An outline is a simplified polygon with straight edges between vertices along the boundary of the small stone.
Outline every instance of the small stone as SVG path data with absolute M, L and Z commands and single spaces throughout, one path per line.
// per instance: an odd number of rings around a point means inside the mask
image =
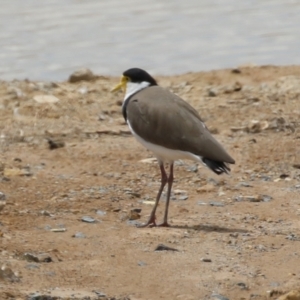
M 20 280 L 18 276 L 11 270 L 12 269 L 6 266 L 2 266 L 0 269 L 0 280 L 2 280 L 12 282 L 18 282 Z
M 140 198 L 141 196 L 141 194 L 136 192 L 131 191 L 127 191 L 124 193 L 132 196 L 135 198 Z
M 197 173 L 198 171 L 198 165 L 193 165 L 189 167 L 188 166 L 187 171 Z
M 252 187 L 252 185 L 251 185 L 247 182 L 240 182 L 238 185 L 238 186 L 243 187 Z
M 27 269 L 31 269 L 31 270 L 35 269 L 39 269 L 41 267 L 39 265 L 32 263 L 28 264 L 24 267 Z
M 0 200 L 6 200 L 6 195 L 2 192 L 0 192 Z
M 204 262 L 211 262 L 213 261 L 209 258 L 201 258 L 201 261 Z
M 245 131 L 244 132 L 248 131 L 248 128 L 246 126 L 243 126 L 239 127 L 232 127 L 229 129 L 233 132 Z
M 184 201 L 188 199 L 188 196 L 186 195 L 182 195 L 181 197 L 180 195 L 178 199 L 182 201 Z
M 34 100 L 38 103 L 56 103 L 60 101 L 61 100 L 56 97 L 52 95 L 37 95 L 33 97 L 33 101 Z
M 65 146 L 65 142 L 60 140 L 55 140 L 48 138 L 47 140 L 49 145 L 49 149 L 52 150 L 64 147 Z
M 43 211 L 40 211 L 40 214 L 44 216 L 46 216 L 53 217 L 54 215 L 49 212 L 45 210 L 41 210 Z
M 180 251 L 174 248 L 172 248 L 162 244 L 159 244 L 154 251 Z
M 100 291 L 93 290 L 94 293 L 99 297 L 106 297 L 106 294 Z
M 282 179 L 285 179 L 289 177 L 289 175 L 287 174 L 283 174 L 285 173 L 281 174 L 279 177 Z
M 0 192 L 0 211 L 3 210 L 6 204 L 6 195 L 2 192 Z
M 24 176 L 30 176 L 34 175 L 27 169 L 29 168 L 21 168 L 23 169 L 15 168 L 5 168 L 3 171 L 4 176 L 7 177 Z
M 91 70 L 87 69 L 88 68 L 85 68 L 78 70 L 71 74 L 69 78 L 69 82 L 73 83 L 81 81 L 91 81 L 97 78 L 98 77 L 94 75 Z
M 297 163 L 298 164 L 293 164 L 293 167 L 297 169 L 300 169 L 300 162 L 299 164 Z
M 140 223 L 136 220 L 127 220 L 127 222 L 126 223 L 131 226 L 135 226 L 136 227 L 140 225 Z
M 230 233 L 229 236 L 232 237 L 237 238 L 239 235 L 239 233 L 235 232 L 234 233 Z
M 52 259 L 49 254 L 45 253 L 37 254 L 28 253 L 24 253 L 23 258 L 28 261 L 31 262 L 35 262 L 39 263 L 44 262 L 48 262 L 46 263 L 52 262 Z
M 272 197 L 268 195 L 262 195 L 248 196 L 244 196 L 240 195 L 240 196 L 233 197 L 235 201 L 241 201 L 258 202 L 267 202 L 273 199 L 272 198 Z
M 44 294 L 35 293 L 31 294 L 25 299 L 30 300 L 55 300 L 59 299 L 58 297 L 54 296 L 47 295 L 45 294 Z M 47 275 L 46 272 L 45 274 Z M 49 271 L 48 273 L 50 273 Z
M 286 239 L 293 241 L 300 241 L 300 237 L 299 239 L 295 234 L 292 233 L 290 234 L 287 236 L 286 235 Z
M 52 232 L 58 232 L 56 233 L 61 232 L 66 232 L 67 229 L 65 228 L 53 228 L 49 230 Z
M 138 162 L 153 164 L 151 163 L 156 163 L 157 161 L 157 159 L 155 158 L 146 158 L 148 159 L 143 159 Z
M 200 205 L 208 205 L 208 203 L 202 201 L 198 201 L 197 204 Z
M 236 284 L 241 288 L 242 289 L 244 289 L 242 290 L 248 289 L 247 285 L 243 282 L 240 282 Z
M 230 300 L 230 299 L 222 295 L 218 294 L 212 294 L 212 297 L 219 300 Z
M 133 220 L 137 220 L 141 218 L 141 216 L 139 212 L 141 212 L 141 209 L 132 209 L 128 214 L 128 219 L 132 221 Z
M 91 223 L 95 223 L 95 219 L 89 216 L 84 216 L 80 219 L 84 222 Z
M 83 95 L 88 93 L 88 89 L 85 85 L 84 87 L 80 87 L 78 90 L 79 93 Z
M 146 266 L 146 263 L 142 261 L 139 261 L 138 264 L 140 266 Z
M 212 184 L 207 184 L 197 189 L 197 192 L 201 193 L 210 192 L 214 191 L 215 190 L 215 186 Z
M 208 91 L 208 96 L 211 97 L 215 97 L 219 94 L 218 93 L 217 89 L 213 88 L 210 88 Z
M 235 68 L 231 70 L 231 73 L 238 74 L 240 74 L 242 72 L 239 68 Z
M 248 127 L 248 132 L 253 133 L 258 133 L 268 128 L 269 127 L 269 123 L 267 121 L 263 121 L 253 120 L 248 124 L 247 129 Z
M 86 235 L 83 233 L 81 232 L 77 232 L 71 237 L 76 238 L 86 238 Z
M 151 200 L 143 200 L 142 203 L 148 205 L 154 205 L 155 203 L 155 201 Z
M 102 216 L 106 215 L 106 212 L 105 211 L 97 210 L 96 213 L 97 215 Z
M 224 203 L 215 201 L 210 201 L 209 204 L 211 206 L 223 207 L 224 205 Z
M 187 193 L 185 190 L 175 189 L 174 192 L 175 195 L 182 195 Z

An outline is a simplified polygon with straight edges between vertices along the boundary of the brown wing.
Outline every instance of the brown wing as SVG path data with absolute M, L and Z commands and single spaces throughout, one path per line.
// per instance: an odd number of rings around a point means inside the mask
M 234 161 L 220 144 L 211 134 L 205 126 L 197 111 L 186 102 L 179 97 L 165 89 L 157 86 L 153 86 L 142 90 L 133 96 L 130 100 L 127 106 L 127 117 L 134 131 L 146 141 L 166 147 L 166 148 L 187 151 L 197 155 L 217 161 L 234 163 Z

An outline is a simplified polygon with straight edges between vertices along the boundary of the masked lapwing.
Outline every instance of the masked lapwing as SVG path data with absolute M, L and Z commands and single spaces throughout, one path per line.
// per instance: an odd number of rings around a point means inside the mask
M 217 174 L 228 173 L 230 169 L 227 163 L 234 164 L 235 160 L 230 156 L 222 146 L 211 134 L 198 113 L 193 107 L 176 95 L 166 89 L 159 86 L 154 78 L 145 71 L 138 68 L 131 68 L 124 72 L 120 83 L 111 91 L 116 91 L 122 89 L 126 92 L 122 106 L 122 113 L 132 133 L 137 140 L 154 154 L 158 161 L 161 173 L 161 183 L 153 209 L 147 222 L 138 227 L 155 226 L 169 226 L 168 221 L 168 211 L 173 180 L 173 175 L 174 161 L 181 159 L 187 159 L 202 163 Z M 166 184 L 168 184 L 166 203 L 163 221 L 161 224 L 156 224 L 156 210 L 163 190 Z M 165 163 L 168 163 L 170 167 L 169 176 L 165 170 Z

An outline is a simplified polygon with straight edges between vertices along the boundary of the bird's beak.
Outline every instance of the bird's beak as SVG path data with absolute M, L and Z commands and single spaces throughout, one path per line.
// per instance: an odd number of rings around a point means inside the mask
M 115 92 L 121 89 L 125 92 L 126 91 L 126 87 L 127 79 L 124 75 L 123 77 L 122 75 L 120 83 L 114 87 L 111 91 L 111 92 Z

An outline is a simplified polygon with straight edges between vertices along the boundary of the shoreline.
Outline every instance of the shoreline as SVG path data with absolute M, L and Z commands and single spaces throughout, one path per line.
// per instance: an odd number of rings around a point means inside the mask
M 289 300 L 287 293 L 299 293 L 300 266 L 300 253 L 295 247 L 300 240 L 299 218 L 300 164 L 300 66 L 258 66 L 156 77 L 160 85 L 169 89 L 190 103 L 200 114 L 209 129 L 236 160 L 230 176 L 217 176 L 202 165 L 187 161 L 180 161 L 176 166 L 173 198 L 170 213 L 171 228 L 136 228 L 134 223 L 146 220 L 152 208 L 156 190 L 159 185 L 157 163 L 151 154 L 134 140 L 122 116 L 121 109 L 123 94 L 109 92 L 120 79 L 88 73 L 85 81 L 50 82 L 24 80 L 0 81 L 0 235 L 2 247 L 0 265 L 0 293 L 3 300 L 18 299 L 88 299 L 122 300 L 153 299 L 251 299 L 264 300 L 267 296 L 271 299 Z M 160 242 L 179 251 L 174 252 L 154 251 Z M 163 202 L 158 208 L 158 217 L 162 218 Z M 142 211 L 132 220 L 132 211 Z

